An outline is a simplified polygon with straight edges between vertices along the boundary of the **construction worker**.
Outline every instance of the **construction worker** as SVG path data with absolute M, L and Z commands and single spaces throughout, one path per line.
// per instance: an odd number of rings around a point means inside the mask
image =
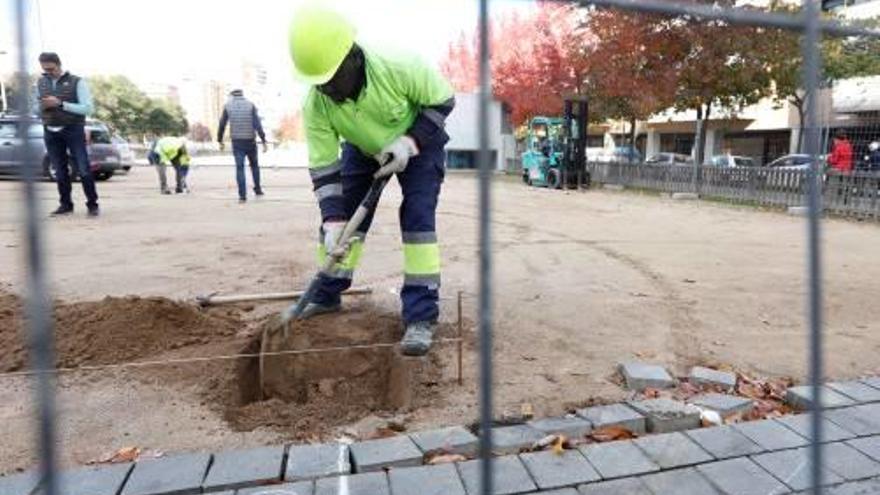
M 148 154 L 148 159 L 149 163 L 155 165 L 159 176 L 160 184 L 160 190 L 162 194 L 171 194 L 167 185 L 166 170 L 166 166 L 171 165 L 174 169 L 176 182 L 175 193 L 189 192 L 186 180 L 188 174 L 190 162 L 190 156 L 186 147 L 186 141 L 184 138 L 168 136 L 160 138 L 154 141 Z
M 348 246 L 335 246 L 343 227 L 367 192 L 374 179 L 396 174 L 403 196 L 399 211 L 403 245 L 404 277 L 401 299 L 405 333 L 400 345 L 405 355 L 424 355 L 429 350 L 439 314 L 440 257 L 435 224 L 437 202 L 445 173 L 444 147 L 449 138 L 444 129 L 445 120 L 454 107 L 453 91 L 449 83 L 435 70 L 416 58 L 407 56 L 387 56 L 355 44 L 353 26 L 337 13 L 318 7 L 305 7 L 294 16 L 289 33 L 290 52 L 297 77 L 312 86 L 304 102 L 303 115 L 309 153 L 310 173 L 322 216 L 319 250 L 321 260 L 336 249 L 347 249 L 346 256 L 332 275 L 322 275 L 322 285 L 315 298 L 305 309 L 303 317 L 340 310 L 340 292 L 351 285 L 352 274 L 362 253 L 364 240 L 373 218 L 368 216 Z
M 259 196 L 264 195 L 261 185 L 258 158 L 258 152 L 255 140 L 256 136 L 260 136 L 264 154 L 268 151 L 266 138 L 256 106 L 250 101 L 245 98 L 241 89 L 235 89 L 230 93 L 230 97 L 225 106 L 218 127 L 218 133 L 217 138 L 222 151 L 224 147 L 223 137 L 227 123 L 229 123 L 232 148 L 236 166 L 236 178 L 240 203 L 247 202 L 246 181 L 244 169 L 245 158 L 247 158 L 251 171 L 254 195 Z

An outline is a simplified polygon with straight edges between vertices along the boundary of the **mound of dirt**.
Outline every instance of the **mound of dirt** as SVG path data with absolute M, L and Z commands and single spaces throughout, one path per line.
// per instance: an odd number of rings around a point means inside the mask
M 338 426 L 354 422 L 370 414 L 396 411 L 402 393 L 407 395 L 407 409 L 426 406 L 436 399 L 435 387 L 443 378 L 444 361 L 440 357 L 441 349 L 420 360 L 408 360 L 401 358 L 395 344 L 399 341 L 403 330 L 398 316 L 382 312 L 368 303 L 349 308 L 345 313 L 323 316 L 295 324 L 287 340 L 276 334 L 266 346 L 268 351 L 319 350 L 305 354 L 273 356 L 265 361 L 264 396 L 260 395 L 259 360 L 240 361 L 235 374 L 224 386 L 211 387 L 216 391 L 234 392 L 227 397 L 224 417 L 234 429 L 242 431 L 268 426 L 281 430 L 295 439 L 311 439 L 329 434 Z M 243 352 L 259 352 L 261 331 Z M 437 336 L 449 337 L 453 328 L 442 325 Z M 266 320 L 260 330 L 272 329 L 276 321 Z M 377 347 L 373 344 L 393 344 Z
M 236 333 L 242 323 L 232 314 L 204 313 L 194 306 L 158 297 L 144 298 L 132 296 L 123 298 L 108 297 L 100 301 L 68 304 L 57 303 L 54 307 L 57 367 L 112 364 L 140 360 L 170 350 L 207 343 L 219 337 L 230 337 Z M 0 350 L 0 371 L 9 372 L 23 369 L 27 362 L 27 346 L 22 324 L 22 303 L 16 295 L 0 294 Z

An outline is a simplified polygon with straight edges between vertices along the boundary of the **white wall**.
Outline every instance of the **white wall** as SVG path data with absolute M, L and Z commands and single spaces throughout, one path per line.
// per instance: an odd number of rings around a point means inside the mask
M 450 141 L 447 145 L 447 150 L 464 150 L 475 151 L 479 149 L 478 117 L 479 94 L 473 93 L 455 93 L 456 105 L 446 122 L 446 131 L 450 137 Z M 491 101 L 489 111 L 489 144 L 490 150 L 496 150 L 496 169 L 502 170 L 505 165 L 508 153 L 515 153 L 515 148 L 502 133 L 502 118 L 503 114 L 501 102 Z

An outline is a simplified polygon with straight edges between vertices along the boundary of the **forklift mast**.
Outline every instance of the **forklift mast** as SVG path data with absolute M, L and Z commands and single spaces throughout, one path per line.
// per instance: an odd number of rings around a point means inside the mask
M 588 118 L 588 102 L 585 96 L 573 96 L 565 98 L 564 105 L 563 148 L 562 173 L 561 187 L 565 189 L 571 188 L 576 189 L 583 185 L 589 187 L 590 177 L 586 165 L 586 149 Z

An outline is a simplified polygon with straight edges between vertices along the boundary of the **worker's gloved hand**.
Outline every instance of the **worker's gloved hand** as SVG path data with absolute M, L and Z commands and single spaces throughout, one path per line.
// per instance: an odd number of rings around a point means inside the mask
M 375 156 L 375 159 L 382 165 L 374 175 L 376 179 L 389 176 L 396 173 L 402 173 L 405 169 L 410 158 L 418 155 L 419 151 L 415 141 L 407 135 L 403 135 L 382 149 L 380 153 Z
M 344 254 L 348 247 L 337 245 L 339 238 L 341 235 L 346 223 L 342 221 L 328 221 L 323 223 L 324 237 L 324 244 L 327 254 L 335 256 Z
M 221 141 L 220 143 L 219 141 L 219 149 L 222 153 L 225 149 L 225 143 Z

